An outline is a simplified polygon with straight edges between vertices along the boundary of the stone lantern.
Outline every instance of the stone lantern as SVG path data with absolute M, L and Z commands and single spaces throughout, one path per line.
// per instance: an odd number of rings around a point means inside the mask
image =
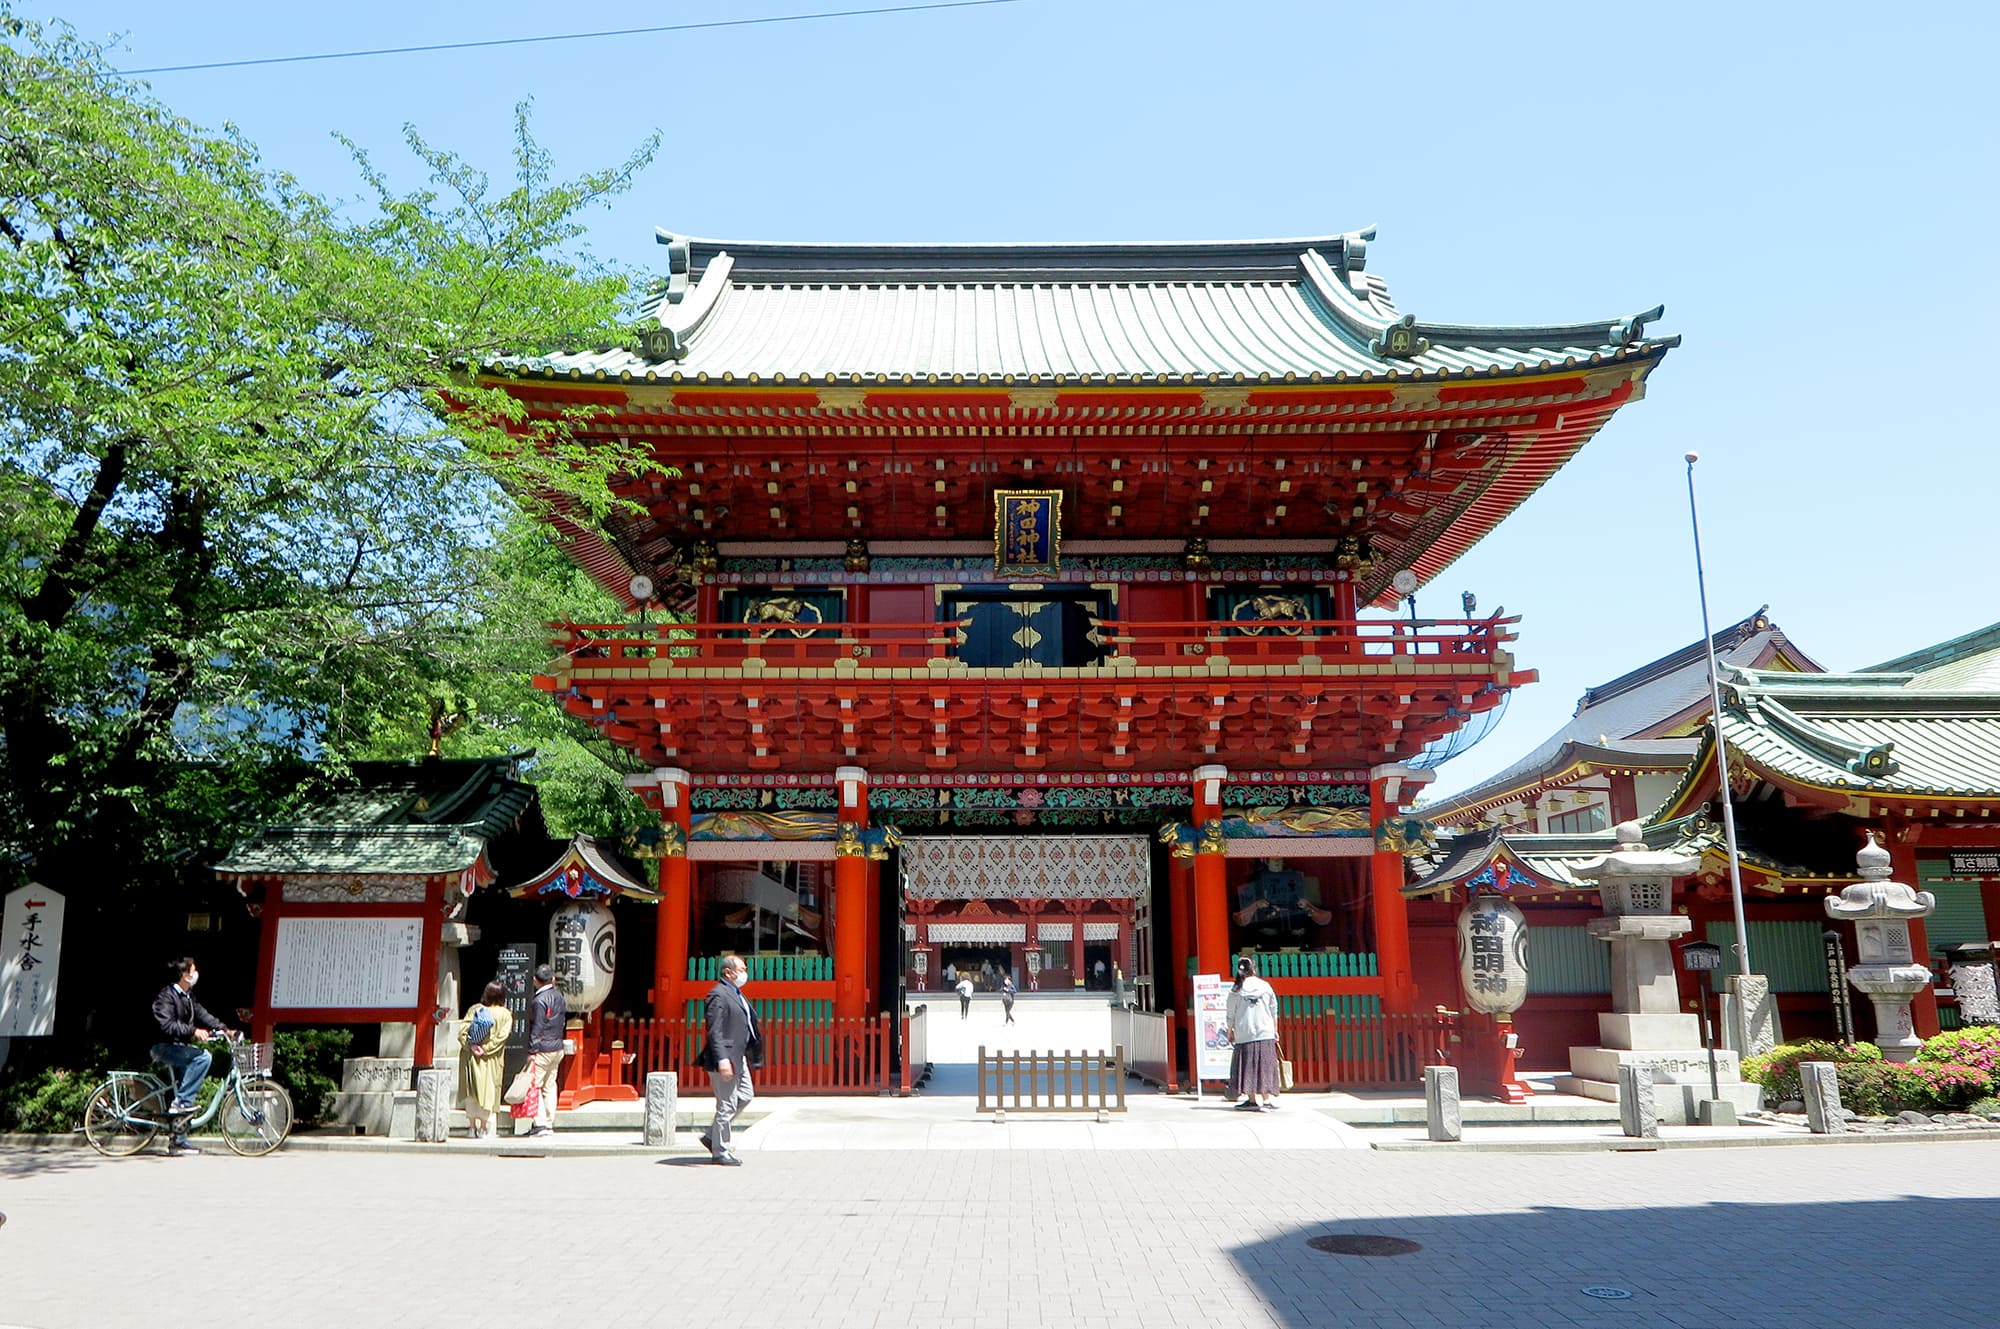
M 1606 1100 L 1616 1100 L 1620 1067 L 1639 1066 L 1650 1070 L 1658 1090 L 1655 1109 L 1668 1124 L 1721 1123 L 1725 1112 L 1756 1110 L 1761 1094 L 1759 1086 L 1742 1082 L 1736 1052 L 1724 1050 L 1717 1055 L 1717 1075 L 1721 1104 L 1709 1107 L 1710 1063 L 1697 1016 L 1683 1012 L 1671 943 L 1691 931 L 1691 920 L 1672 911 L 1672 881 L 1694 873 L 1700 857 L 1647 848 L 1640 823 L 1631 820 L 1615 827 L 1616 851 L 1575 865 L 1578 877 L 1596 880 L 1605 915 L 1588 922 L 1590 935 L 1609 944 L 1613 1010 L 1598 1014 L 1600 1046 L 1570 1048 L 1571 1076 L 1559 1083 L 1566 1090 Z
M 1913 959 L 1908 920 L 1926 917 L 1935 908 L 1935 896 L 1890 879 L 1891 856 L 1870 834 L 1869 843 L 1856 854 L 1861 880 L 1824 901 L 1829 917 L 1854 923 L 1859 963 L 1847 969 L 1848 982 L 1871 999 L 1877 1018 L 1877 1043 L 1888 1061 L 1910 1061 L 1922 1044 L 1914 1032 L 1910 1011 L 1911 1001 L 1933 980 L 1929 967 Z

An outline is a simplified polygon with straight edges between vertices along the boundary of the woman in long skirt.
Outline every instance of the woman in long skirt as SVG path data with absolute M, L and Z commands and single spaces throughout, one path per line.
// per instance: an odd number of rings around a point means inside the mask
M 497 980 L 486 985 L 480 1001 L 469 1008 L 460 1031 L 459 1087 L 460 1100 L 468 1116 L 470 1138 L 495 1138 L 502 1095 L 502 1079 L 507 1041 L 511 1033 L 512 1015 L 505 1005 L 505 987 Z M 474 1017 L 483 1009 L 490 1024 L 481 1042 L 474 1045 L 469 1037 Z
M 1258 975 L 1255 959 L 1247 955 L 1238 960 L 1234 985 L 1227 1001 L 1226 1014 L 1232 1046 L 1228 1096 L 1242 1098 L 1237 1106 L 1240 1111 L 1276 1110 L 1281 1089 L 1276 1024 L 1276 995 L 1272 986 Z

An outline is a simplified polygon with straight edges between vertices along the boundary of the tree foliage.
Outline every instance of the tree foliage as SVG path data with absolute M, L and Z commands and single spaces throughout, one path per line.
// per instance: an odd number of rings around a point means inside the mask
M 463 368 L 500 355 L 613 341 L 629 283 L 576 251 L 581 212 L 628 187 L 657 147 L 649 140 L 618 166 L 560 181 L 520 111 L 511 185 L 499 188 L 463 159 L 407 132 L 427 185 L 404 194 L 357 149 L 363 202 L 339 205 L 265 165 L 234 130 L 200 131 L 109 70 L 101 51 L 60 26 L 31 24 L 0 10 L 0 316 L 0 771 L 2 876 L 34 871 L 53 882 L 80 840 L 134 859 L 172 852 L 221 798 L 255 796 L 229 772 L 382 752 L 423 699 L 454 687 L 497 709 L 507 705 L 477 673 L 495 660 L 484 621 L 527 546 L 494 538 L 521 504 L 600 514 L 612 506 L 611 475 L 648 468 L 645 456 L 577 437 L 577 417 L 534 421 L 508 396 L 471 385 Z

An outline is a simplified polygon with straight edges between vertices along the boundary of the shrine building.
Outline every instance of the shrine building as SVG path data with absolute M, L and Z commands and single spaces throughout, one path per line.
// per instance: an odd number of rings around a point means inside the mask
M 1454 325 L 1400 311 L 1367 261 L 1372 230 L 1304 239 L 1186 244 L 843 245 L 722 242 L 661 233 L 667 268 L 632 347 L 489 361 L 478 374 L 537 412 L 591 405 L 587 434 L 643 442 L 679 476 L 631 478 L 622 490 L 642 511 L 556 522 L 575 560 L 629 609 L 622 623 L 561 625 L 541 687 L 652 768 L 633 783 L 662 821 L 628 847 L 659 859 L 659 905 L 643 996 L 669 1045 L 727 950 L 750 957 L 753 997 L 781 1019 L 875 1022 L 952 975 L 1012 976 L 1024 994 L 1128 983 L 1141 1009 L 1186 1012 L 1191 973 L 1226 973 L 1236 953 L 1261 954 L 1293 1017 L 1403 1018 L 1456 998 L 1456 973 L 1420 978 L 1408 939 L 1405 856 L 1429 848 L 1423 824 L 1403 811 L 1428 776 L 1423 754 L 1534 677 L 1513 660 L 1514 618 L 1420 616 L 1422 588 L 1526 499 L 1631 400 L 1677 339 L 1647 334 L 1659 311 L 1553 327 Z M 652 1047 L 657 1036 L 623 1028 L 629 1046 Z

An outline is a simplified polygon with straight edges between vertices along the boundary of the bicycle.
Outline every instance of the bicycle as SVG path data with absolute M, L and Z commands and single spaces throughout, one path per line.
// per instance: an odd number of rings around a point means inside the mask
M 174 1073 L 165 1080 L 150 1072 L 118 1071 L 96 1090 L 88 1101 L 83 1127 L 88 1143 L 106 1157 L 126 1157 L 145 1148 L 164 1129 L 171 1134 L 203 1129 L 219 1117 L 219 1129 L 230 1151 L 243 1156 L 263 1156 L 278 1148 L 290 1132 L 295 1117 L 289 1092 L 270 1077 L 273 1044 L 247 1041 L 239 1034 L 223 1033 L 231 1054 L 231 1068 L 207 1108 L 179 1123 L 171 1112 Z M 156 1058 L 152 1065 L 166 1069 Z

